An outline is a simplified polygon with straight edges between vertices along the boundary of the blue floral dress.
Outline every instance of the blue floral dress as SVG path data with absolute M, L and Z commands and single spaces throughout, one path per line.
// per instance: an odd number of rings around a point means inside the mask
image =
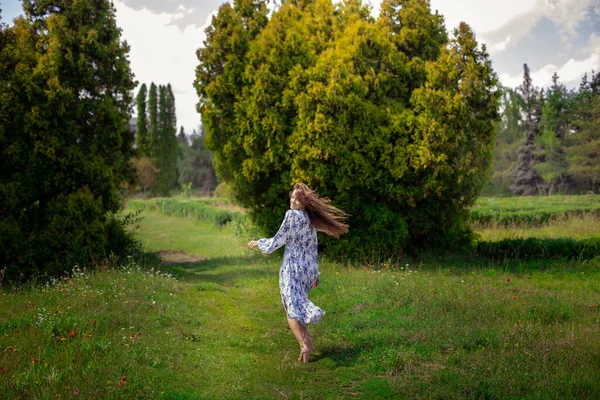
M 276 235 L 272 238 L 258 240 L 258 246 L 263 253 L 267 254 L 271 253 L 282 246 L 286 245 L 280 272 L 280 290 L 282 302 L 289 318 L 297 320 L 304 326 L 310 323 L 318 323 L 326 311 L 316 306 L 307 298 L 308 293 L 316 282 L 319 276 L 317 232 L 305 210 L 288 210 L 285 215 L 285 219 Z

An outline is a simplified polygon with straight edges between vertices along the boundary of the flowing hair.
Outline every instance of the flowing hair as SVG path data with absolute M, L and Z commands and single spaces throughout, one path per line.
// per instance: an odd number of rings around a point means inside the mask
M 347 217 L 346 213 L 330 204 L 331 200 L 327 198 L 322 198 L 317 195 L 316 192 L 303 183 L 295 183 L 294 189 L 298 201 L 303 204 L 313 226 L 319 231 L 339 239 L 340 235 L 347 233 L 349 225 L 344 222 Z

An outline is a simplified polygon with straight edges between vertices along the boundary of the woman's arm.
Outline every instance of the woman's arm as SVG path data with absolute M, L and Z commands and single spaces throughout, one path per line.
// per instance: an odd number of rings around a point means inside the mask
M 291 233 L 291 227 L 292 211 L 288 210 L 278 232 L 273 238 L 250 241 L 248 244 L 248 248 L 251 250 L 257 247 L 265 254 L 269 254 L 281 247 L 286 243 Z

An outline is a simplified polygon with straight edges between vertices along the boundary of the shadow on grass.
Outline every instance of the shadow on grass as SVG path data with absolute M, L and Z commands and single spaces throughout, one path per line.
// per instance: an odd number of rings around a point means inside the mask
M 219 257 L 208 259 L 194 263 L 188 263 L 163 265 L 162 269 L 168 271 L 178 279 L 193 281 L 202 281 L 226 286 L 230 286 L 240 279 L 258 279 L 277 275 L 272 266 L 272 261 L 259 256 L 238 256 L 236 257 Z

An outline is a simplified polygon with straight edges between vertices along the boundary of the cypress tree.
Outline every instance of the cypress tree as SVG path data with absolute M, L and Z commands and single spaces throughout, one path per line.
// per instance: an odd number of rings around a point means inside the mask
M 137 112 L 136 135 L 137 152 L 139 157 L 149 157 L 149 145 L 148 122 L 146 111 L 147 88 L 145 83 L 141 85 L 141 86 L 136 99 L 137 105 Z
M 175 187 L 177 180 L 177 146 L 175 104 L 175 100 L 170 83 L 166 86 L 160 85 L 158 90 L 159 94 L 158 108 L 157 127 L 158 136 L 156 140 L 157 144 L 155 151 L 155 164 L 159 171 L 153 191 L 157 194 L 163 196 L 168 196 Z
M 148 131 L 149 140 L 148 147 L 148 154 L 151 159 L 155 158 L 157 149 L 159 136 L 158 117 L 158 97 L 157 88 L 153 81 L 150 86 L 148 101 L 149 128 Z

